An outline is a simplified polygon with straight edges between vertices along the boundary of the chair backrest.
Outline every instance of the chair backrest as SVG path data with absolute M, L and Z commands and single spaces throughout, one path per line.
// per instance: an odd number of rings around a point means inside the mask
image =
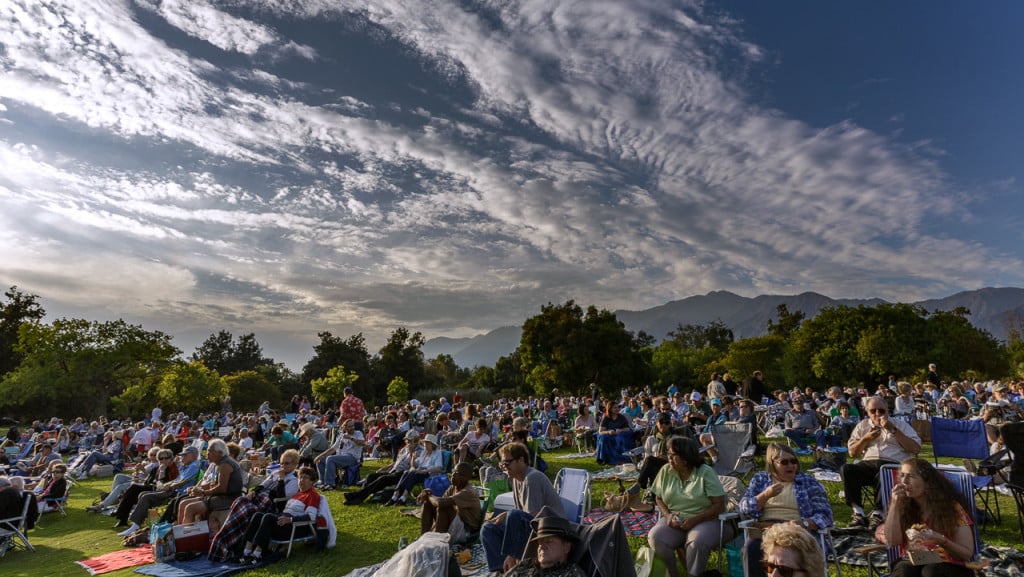
M 1000 432 L 1006 447 L 1014 457 L 1010 466 L 1009 481 L 1018 486 L 1024 487 L 1024 422 L 1017 422 L 1015 423 L 1006 423 L 1000 426 Z
M 989 456 L 989 448 L 984 423 L 981 419 L 963 420 L 934 417 L 931 421 L 931 434 L 934 451 L 935 462 L 937 463 L 939 457 L 948 457 L 978 459 L 983 459 Z
M 752 462 L 748 464 L 744 455 L 752 446 L 753 423 L 726 423 L 713 426 L 711 432 L 718 455 L 713 468 L 718 475 L 728 475 L 745 472 L 753 466 Z
M 978 532 L 977 513 L 975 505 L 973 486 L 970 473 L 965 471 L 941 470 L 942 473 L 958 492 L 967 508 L 967 512 L 974 521 L 973 527 L 975 548 L 973 558 L 977 558 L 981 550 L 981 543 Z M 880 484 L 879 493 L 884 511 L 888 511 L 889 501 L 893 489 L 898 480 L 900 466 L 895 464 L 886 464 L 881 467 L 879 475 Z M 887 556 L 890 568 L 894 566 L 902 556 L 903 552 L 901 547 L 887 547 Z
M 566 518 L 575 523 L 579 523 L 590 510 L 590 473 L 584 469 L 562 468 L 556 476 L 554 486 L 563 502 Z
M 30 440 L 26 442 L 17 458 L 20 460 L 28 457 L 31 453 L 35 445 L 35 441 Z
M 743 481 L 736 477 L 724 475 L 719 475 L 719 479 L 725 489 L 727 500 L 727 512 L 737 511 L 739 507 L 739 503 L 742 499 L 745 493 L 745 489 Z
M 5 456 L 10 460 L 16 460 L 20 454 L 21 450 L 17 445 L 10 445 L 4 448 Z

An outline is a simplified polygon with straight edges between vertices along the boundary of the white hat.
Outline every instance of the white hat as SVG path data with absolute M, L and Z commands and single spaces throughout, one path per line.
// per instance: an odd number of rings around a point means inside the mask
M 690 396 L 690 399 L 695 401 L 697 400 L 701 400 L 701 396 L 699 392 L 694 391 Z
M 428 434 L 423 437 L 423 442 L 428 442 L 432 443 L 435 447 L 438 446 L 438 440 L 437 435 L 433 434 Z

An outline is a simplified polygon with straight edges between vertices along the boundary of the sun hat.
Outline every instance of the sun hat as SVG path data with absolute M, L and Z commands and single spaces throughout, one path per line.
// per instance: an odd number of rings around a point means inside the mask
M 423 437 L 423 442 L 428 442 L 432 443 L 435 447 L 438 446 L 438 440 L 437 435 L 433 434 L 428 434 Z

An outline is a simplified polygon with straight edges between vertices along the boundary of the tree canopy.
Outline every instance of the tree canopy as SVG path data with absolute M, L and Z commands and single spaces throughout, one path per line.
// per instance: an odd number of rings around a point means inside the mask
M 23 358 L 23 354 L 17 351 L 19 329 L 23 323 L 41 321 L 45 315 L 45 311 L 38 303 L 38 296 L 20 291 L 17 286 L 11 286 L 4 294 L 6 299 L 0 308 L 0 377 L 18 367 Z

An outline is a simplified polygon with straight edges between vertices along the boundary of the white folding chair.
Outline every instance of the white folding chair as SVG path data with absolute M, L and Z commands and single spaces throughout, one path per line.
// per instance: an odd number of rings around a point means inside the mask
M 15 517 L 4 519 L 0 519 L 0 556 L 4 555 L 6 551 L 14 547 L 19 540 L 27 551 L 36 551 L 27 538 L 25 526 L 31 501 L 30 494 L 25 494 L 23 508 L 20 517 Z
M 562 500 L 567 519 L 575 523 L 580 523 L 582 519 L 591 509 L 591 482 L 590 473 L 584 469 L 562 468 L 556 476 L 554 486 Z

